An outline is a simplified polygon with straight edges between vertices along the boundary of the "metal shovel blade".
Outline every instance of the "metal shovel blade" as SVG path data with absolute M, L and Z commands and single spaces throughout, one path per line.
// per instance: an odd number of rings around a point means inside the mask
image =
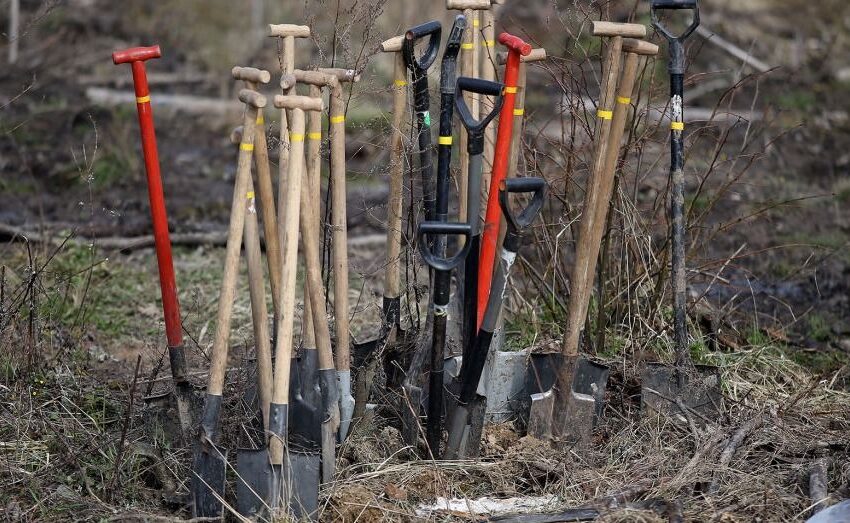
M 321 465 L 321 454 L 290 450 L 289 456 L 291 493 L 290 506 L 290 512 L 295 520 L 307 520 L 316 521 L 318 514 L 318 495 L 320 483 Z
M 280 471 L 275 471 L 270 461 L 270 457 L 267 448 L 260 449 L 239 449 L 237 455 L 237 509 L 241 515 L 250 518 L 256 519 L 269 512 L 273 505 L 280 486 L 279 477 Z
M 193 472 L 191 484 L 191 491 L 193 503 L 192 512 L 194 517 L 214 518 L 221 517 L 223 508 L 223 501 L 225 490 L 225 482 L 227 455 L 227 451 L 207 441 L 203 446 L 196 449 L 193 458 Z
M 718 414 L 722 401 L 719 368 L 712 366 L 698 365 L 682 370 L 680 383 L 680 374 L 675 367 L 657 363 L 651 363 L 646 366 L 642 376 L 642 384 L 641 405 L 644 410 L 648 408 L 662 413 L 676 413 L 681 412 L 676 400 L 680 400 L 684 405 L 701 415 L 710 418 Z
M 298 447 L 318 448 L 321 444 L 322 404 L 322 395 L 318 379 L 318 355 L 317 350 L 303 350 L 301 357 L 293 360 L 291 368 L 289 416 L 289 429 L 290 443 Z

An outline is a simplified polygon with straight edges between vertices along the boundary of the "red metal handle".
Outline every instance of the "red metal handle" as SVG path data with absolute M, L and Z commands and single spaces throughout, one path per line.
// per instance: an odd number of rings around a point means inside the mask
M 131 63 L 140 127 L 143 152 L 154 233 L 167 339 L 169 348 L 182 347 L 182 330 L 180 313 L 165 203 L 160 171 L 154 124 L 146 75 L 144 61 L 162 56 L 159 46 L 133 48 L 113 53 L 113 60 L 116 64 Z
M 499 43 L 507 47 L 511 50 L 518 52 L 521 56 L 526 56 L 530 54 L 532 50 L 532 46 L 520 38 L 505 32 L 504 32 L 499 35 L 498 40 Z
M 505 67 L 504 82 L 505 87 L 502 108 L 500 114 L 491 179 L 486 210 L 484 227 L 482 232 L 478 279 L 478 319 L 477 326 L 481 327 L 489 299 L 501 222 L 501 210 L 499 202 L 499 187 L 507 176 L 514 120 L 513 113 L 520 68 L 521 56 L 530 54 L 532 47 L 520 38 L 508 33 L 501 33 L 498 38 L 499 42 L 509 48 Z
M 117 65 L 125 63 L 148 60 L 161 57 L 161 48 L 157 45 L 147 47 L 136 47 L 114 52 L 112 54 L 113 63 Z

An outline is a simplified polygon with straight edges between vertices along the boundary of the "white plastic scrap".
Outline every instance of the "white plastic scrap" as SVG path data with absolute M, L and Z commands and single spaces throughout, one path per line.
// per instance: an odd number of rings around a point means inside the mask
M 503 499 L 497 499 L 485 497 L 473 500 L 462 498 L 449 499 L 444 497 L 438 497 L 434 504 L 420 504 L 416 510 L 416 516 L 421 517 L 427 517 L 435 512 L 448 512 L 453 514 L 484 515 L 496 516 L 500 515 L 533 511 L 544 511 L 548 508 L 556 508 L 558 500 L 556 496 L 549 496 L 527 497 L 518 497 Z

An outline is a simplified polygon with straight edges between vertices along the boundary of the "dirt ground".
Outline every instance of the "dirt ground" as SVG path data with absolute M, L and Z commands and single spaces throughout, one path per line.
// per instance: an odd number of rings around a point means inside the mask
M 585 350 L 613 367 L 605 417 L 596 428 L 593 449 L 553 448 L 524 437 L 520 423 L 488 427 L 478 462 L 433 463 L 404 447 L 393 423 L 379 416 L 365 420 L 341 449 L 338 479 L 323 491 L 323 521 L 476 521 L 458 511 L 421 509 L 441 497 L 462 499 L 555 496 L 547 510 L 594 506 L 604 521 L 746 521 L 803 520 L 809 513 L 811 471 L 824 466 L 832 501 L 850 496 L 847 431 L 850 426 L 850 219 L 848 65 L 842 27 L 805 2 L 782 0 L 782 10 L 760 2 L 704 1 L 704 25 L 770 66 L 760 73 L 698 35 L 690 46 L 689 107 L 715 114 L 688 127 L 689 274 L 694 358 L 723 367 L 725 407 L 718 419 L 697 423 L 683 416 L 640 416 L 640 365 L 669 356 L 669 293 L 653 291 L 665 273 L 668 144 L 665 131 L 645 119 L 633 129 L 612 216 L 611 259 L 604 271 L 607 344 L 598 345 L 598 300 L 593 302 Z M 154 251 L 103 248 L 98 241 L 150 234 L 149 209 L 133 105 L 95 102 L 97 89 L 129 90 L 127 66 L 113 67 L 109 53 L 118 48 L 158 41 L 165 56 L 148 64 L 149 73 L 184 77 L 152 83 L 152 98 L 172 234 L 225 232 L 237 161 L 228 133 L 239 123 L 239 111 L 193 112 L 157 105 L 157 96 L 184 95 L 233 101 L 236 89 L 228 74 L 233 64 L 262 65 L 278 77 L 276 47 L 261 37 L 245 38 L 251 24 L 194 0 L 114 4 L 101 0 L 24 2 L 20 60 L 0 73 L 0 338 L 9 357 L 0 358 L 0 458 L 9 487 L 0 500 L 9 520 L 161 521 L 185 516 L 187 451 L 148 432 L 140 397 L 168 387 Z M 645 10 L 620 1 L 603 8 L 583 2 L 509 2 L 499 23 L 548 48 L 552 61 L 530 71 L 523 171 L 543 174 L 553 186 L 543 224 L 523 251 L 524 264 L 507 307 L 508 347 L 557 346 L 566 302 L 575 220 L 579 218 L 590 148 L 581 138 L 589 112 L 575 104 L 598 96 L 599 43 L 581 35 L 585 20 L 597 18 L 649 20 Z M 304 21 L 318 28 L 310 64 L 359 65 L 365 79 L 352 91 L 348 113 L 349 221 L 353 334 L 358 341 L 375 336 L 379 322 L 387 193 L 389 66 L 375 44 L 419 20 L 392 2 L 342 2 L 331 20 L 328 2 L 310 2 L 303 8 L 268 5 L 265 16 Z M 214 325 L 224 248 L 203 242 L 175 247 L 175 263 L 193 381 L 201 387 Z M 253 334 L 244 267 L 234 314 L 231 391 L 236 397 L 248 386 Z M 644 68 L 644 95 L 656 114 L 666 106 L 665 64 L 657 59 Z M 249 420 L 229 419 L 226 443 L 236 447 Z M 277 170 L 276 117 L 269 115 L 273 173 Z M 51 241 L 23 243 L 20 230 Z M 450 22 L 443 5 L 423 8 Z M 846 5 L 830 3 L 831 12 L 848 14 Z M 428 275 L 414 262 L 419 281 Z

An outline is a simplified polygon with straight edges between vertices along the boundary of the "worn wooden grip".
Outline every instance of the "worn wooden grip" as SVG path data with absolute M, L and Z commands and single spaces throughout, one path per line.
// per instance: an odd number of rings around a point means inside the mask
M 481 10 L 490 8 L 491 4 L 491 0 L 446 0 L 446 9 L 454 9 L 458 10 L 469 9 Z
M 322 87 L 328 86 L 334 88 L 339 83 L 336 76 L 324 72 L 320 70 L 316 71 L 300 70 L 297 69 L 292 72 L 296 82 L 311 85 Z
M 306 96 L 292 95 L 286 96 L 280 95 L 276 95 L 274 99 L 274 104 L 276 108 L 283 109 L 300 109 L 304 111 L 323 111 L 323 103 L 321 98 L 315 98 Z
M 239 126 L 234 128 L 230 135 L 230 140 L 232 144 L 237 145 L 241 143 L 243 135 L 243 130 L 244 130 L 243 126 Z
M 547 53 L 545 48 L 536 48 L 531 51 L 531 53 L 525 56 L 521 56 L 521 62 L 524 63 L 542 61 L 548 58 Z M 504 65 L 507 61 L 508 52 L 499 52 L 497 55 L 497 61 L 499 65 Z
M 608 37 L 612 37 L 619 36 L 629 38 L 645 38 L 647 34 L 647 29 L 645 25 L 640 24 L 618 23 L 603 21 L 594 21 L 592 29 L 593 36 Z
M 309 38 L 311 35 L 309 26 L 302 26 L 291 24 L 269 24 L 268 29 L 268 36 L 273 37 L 282 37 Z
M 267 71 L 256 68 L 235 66 L 231 72 L 233 79 L 256 83 L 268 84 L 271 79 L 271 74 Z
M 659 50 L 658 46 L 647 41 L 628 38 L 623 40 L 622 51 L 626 53 L 632 53 L 647 56 L 653 56 L 658 54 Z
M 360 75 L 356 73 L 356 71 L 352 69 L 336 68 L 319 68 L 318 71 L 323 73 L 335 76 L 339 82 L 346 82 L 355 83 L 360 81 Z
M 389 39 L 381 43 L 380 48 L 382 52 L 401 52 L 405 36 L 404 35 L 400 35 Z
M 256 91 L 249 89 L 242 89 L 239 93 L 239 100 L 246 104 L 254 107 L 258 109 L 263 108 L 267 105 L 267 101 L 266 97 Z
M 283 91 L 287 91 L 295 86 L 297 82 L 297 80 L 294 74 L 288 73 L 284 73 L 281 77 L 280 86 Z

